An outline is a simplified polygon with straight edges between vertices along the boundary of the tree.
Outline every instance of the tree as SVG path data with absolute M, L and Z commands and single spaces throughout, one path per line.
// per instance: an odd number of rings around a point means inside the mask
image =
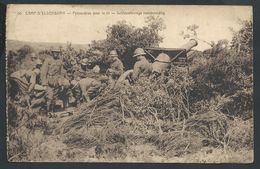
M 121 57 L 126 69 L 131 69 L 135 61 L 132 57 L 134 50 L 139 47 L 143 48 L 150 47 L 157 47 L 163 41 L 163 37 L 159 35 L 159 32 L 166 28 L 163 19 L 159 17 L 150 16 L 150 17 L 145 18 L 146 25 L 140 28 L 138 28 L 130 24 L 126 23 L 126 21 L 120 21 L 113 25 L 107 27 L 106 34 L 107 32 L 107 38 L 104 40 L 96 41 L 92 41 L 90 46 L 90 50 L 99 50 L 103 52 L 105 57 L 108 55 L 109 51 L 113 50 L 117 50 L 118 53 Z M 104 64 L 108 58 L 103 57 Z
M 234 31 L 232 28 L 231 30 L 233 33 L 233 37 L 231 43 L 231 48 L 235 50 L 240 53 L 244 53 L 252 55 L 253 49 L 253 24 L 252 19 L 248 20 L 239 20 L 239 22 L 242 27 L 239 31 Z

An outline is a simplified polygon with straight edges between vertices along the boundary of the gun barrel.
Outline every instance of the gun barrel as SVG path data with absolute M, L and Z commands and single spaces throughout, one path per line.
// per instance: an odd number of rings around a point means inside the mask
M 198 44 L 197 40 L 193 39 L 189 39 L 191 40 L 187 43 L 181 46 L 180 48 L 182 48 L 186 50 L 186 52 L 188 52 L 194 47 L 198 45 Z

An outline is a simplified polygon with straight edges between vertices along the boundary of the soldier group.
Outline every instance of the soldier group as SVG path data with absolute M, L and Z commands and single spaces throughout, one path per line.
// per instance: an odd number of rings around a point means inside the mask
M 97 65 L 91 68 L 87 65 L 91 64 L 88 59 L 84 58 L 79 61 L 73 59 L 67 67 L 65 65 L 61 57 L 61 50 L 51 49 L 51 58 L 46 58 L 43 63 L 40 59 L 38 59 L 35 53 L 31 53 L 30 60 L 25 66 L 26 70 L 20 70 L 11 74 L 10 77 L 11 85 L 14 85 L 19 89 L 20 93 L 28 98 L 28 104 L 31 104 L 32 97 L 33 99 L 36 92 L 44 92 L 44 96 L 47 112 L 54 112 L 55 100 L 61 99 L 63 108 L 66 108 L 71 103 L 78 105 L 83 101 L 88 102 L 96 96 L 100 92 L 102 88 L 108 84 L 113 87 L 124 73 L 124 67 L 122 61 L 120 60 L 116 50 L 110 51 L 109 56 L 111 62 L 109 67 L 104 75 L 101 75 L 99 66 Z M 146 52 L 141 48 L 137 48 L 134 52 L 133 56 L 136 60 L 131 76 L 133 81 L 135 81 L 139 78 L 145 76 L 149 76 L 152 71 L 152 64 L 145 58 Z

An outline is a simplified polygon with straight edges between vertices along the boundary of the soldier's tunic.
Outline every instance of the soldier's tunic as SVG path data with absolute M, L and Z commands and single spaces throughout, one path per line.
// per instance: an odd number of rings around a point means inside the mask
M 113 71 L 111 74 L 112 79 L 117 79 L 119 78 L 122 73 L 123 75 L 123 71 L 124 67 L 123 64 L 120 59 L 116 58 L 115 59 L 113 63 L 111 63 L 110 67 L 111 71 L 112 69 Z
M 60 79 L 64 78 L 65 72 L 65 70 L 63 68 L 62 60 L 59 59 L 47 58 L 44 62 L 41 69 L 41 77 L 42 85 L 48 85 L 52 87 L 57 87 L 59 79 Z
M 17 88 L 21 94 L 25 94 L 29 91 L 27 90 L 32 90 L 36 83 L 36 78 L 37 76 L 35 72 L 31 70 L 20 70 L 16 72 L 15 72 L 10 75 L 10 82 L 12 86 Z
M 96 96 L 99 93 L 97 93 L 101 86 L 102 85 L 101 82 L 95 79 L 91 78 L 84 78 L 79 81 L 79 85 L 83 96 L 86 101 L 90 101 L 91 98 Z
M 152 67 L 151 63 L 149 63 L 146 59 L 142 59 L 142 60 L 136 62 L 134 66 L 133 73 L 133 79 L 135 80 L 139 78 L 140 77 L 149 76 L 152 71 Z

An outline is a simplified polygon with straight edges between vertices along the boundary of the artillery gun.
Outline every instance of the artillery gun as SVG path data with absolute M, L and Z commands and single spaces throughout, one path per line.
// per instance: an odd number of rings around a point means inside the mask
M 198 43 L 195 39 L 191 39 L 189 42 L 183 45 L 179 48 L 145 48 L 145 52 L 151 57 L 153 61 L 152 66 L 152 71 L 153 75 L 158 76 L 162 74 L 167 73 L 170 69 L 172 65 L 174 66 L 187 68 L 187 70 L 189 70 L 189 66 L 188 62 L 187 53 L 194 47 L 198 45 Z M 133 70 L 131 69 L 122 74 L 119 78 L 116 84 L 116 86 L 123 84 L 130 83 Z
M 198 43 L 195 39 L 191 39 L 189 42 L 183 45 L 179 48 L 147 48 L 146 47 L 145 52 L 154 59 L 154 62 L 152 63 L 153 73 L 157 73 L 161 74 L 168 71 L 170 69 L 171 65 L 182 67 L 189 67 L 188 61 L 187 54 L 192 48 L 198 45 Z

